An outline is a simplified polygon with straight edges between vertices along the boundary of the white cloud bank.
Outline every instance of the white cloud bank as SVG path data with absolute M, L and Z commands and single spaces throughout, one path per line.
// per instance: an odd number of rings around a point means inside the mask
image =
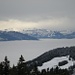
M 62 30 L 60 29 L 65 30 L 67 29 L 68 31 L 70 29 L 71 30 L 75 29 L 74 23 L 75 25 L 74 20 L 73 18 L 73 20 L 70 18 L 63 17 L 65 18 L 63 18 L 56 18 L 48 19 L 37 21 L 27 21 L 17 20 L 13 19 L 4 21 L 0 21 L 0 30 L 8 29 L 12 28 L 16 30 L 28 28 L 42 28 L 46 29 L 47 28 L 53 30 Z M 72 24 L 73 24 L 73 25 L 72 26 Z

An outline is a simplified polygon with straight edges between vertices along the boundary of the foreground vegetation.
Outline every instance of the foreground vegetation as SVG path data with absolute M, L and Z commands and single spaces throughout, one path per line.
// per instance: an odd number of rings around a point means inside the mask
M 22 57 L 20 57 L 18 62 L 16 66 L 12 65 L 14 66 L 10 67 L 10 62 L 7 57 L 6 55 L 4 61 L 0 62 L 0 75 L 71 75 L 72 73 L 72 68 L 68 69 L 69 70 L 65 69 L 61 69 L 57 66 L 58 67 L 54 68 L 49 69 L 49 68 L 41 70 L 42 71 L 39 71 L 35 63 L 34 66 L 32 69 L 29 68 L 22 55 L 20 56 Z
M 72 66 L 67 69 L 60 69 L 58 66 L 54 68 L 48 69 L 50 68 L 44 69 L 43 68 L 40 72 L 37 67 L 40 66 L 42 66 L 43 63 L 49 61 L 53 58 L 55 57 L 59 57 L 68 55 L 73 59 L 75 60 L 75 46 L 72 47 L 67 47 L 63 48 L 65 47 L 54 49 L 49 51 L 34 59 L 30 61 L 25 62 L 27 61 L 25 61 L 23 56 L 21 54 L 21 57 L 20 57 L 16 66 L 14 64 L 11 68 L 10 66 L 10 62 L 7 57 L 8 56 L 5 56 L 4 61 L 0 62 L 0 75 L 72 75 L 74 68 L 75 70 L 75 65 Z M 68 63 L 67 61 L 61 61 L 63 62 L 59 62 L 59 66 L 60 66 L 64 65 Z M 70 61 L 70 58 L 69 59 Z

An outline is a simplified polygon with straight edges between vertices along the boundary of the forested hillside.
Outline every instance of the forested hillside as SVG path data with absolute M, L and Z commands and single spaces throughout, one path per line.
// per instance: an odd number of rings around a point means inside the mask
M 10 66 L 10 62 L 7 57 L 8 56 L 5 56 L 4 61 L 0 62 L 0 75 L 72 75 L 73 71 L 73 67 L 69 69 L 61 69 L 57 66 L 56 68 L 50 68 L 52 69 L 46 68 L 48 69 L 42 69 L 40 72 L 38 69 L 36 64 L 35 63 L 32 69 L 30 69 L 30 68 L 26 62 L 23 56 L 21 54 L 21 57 L 20 57 L 18 62 L 16 66 L 14 64 L 11 68 Z
M 49 61 L 55 57 L 59 57 L 68 55 L 75 60 L 75 46 L 71 47 L 67 47 L 63 48 L 65 47 L 59 48 L 58 48 L 51 50 L 47 52 L 46 52 L 40 56 L 36 58 L 33 60 L 31 61 L 35 63 L 37 62 L 37 65 L 40 66 L 45 62 Z

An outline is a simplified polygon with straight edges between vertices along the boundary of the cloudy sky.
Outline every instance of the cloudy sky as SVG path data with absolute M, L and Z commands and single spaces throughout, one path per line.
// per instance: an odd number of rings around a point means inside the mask
M 45 28 L 45 29 L 47 28 L 53 30 L 75 30 L 75 0 L 0 0 L 0 29 L 7 29 L 12 28 L 16 30 L 28 28 Z

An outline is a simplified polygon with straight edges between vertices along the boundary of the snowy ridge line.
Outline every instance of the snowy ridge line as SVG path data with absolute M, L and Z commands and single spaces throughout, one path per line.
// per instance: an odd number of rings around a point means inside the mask
M 56 39 L 54 38 L 60 39 L 65 38 L 70 39 L 75 38 L 75 31 L 64 30 L 62 31 L 55 31 L 47 29 L 30 29 L 26 30 L 23 30 L 19 31 L 23 33 L 26 34 L 33 36 L 37 38 L 53 38 Z

